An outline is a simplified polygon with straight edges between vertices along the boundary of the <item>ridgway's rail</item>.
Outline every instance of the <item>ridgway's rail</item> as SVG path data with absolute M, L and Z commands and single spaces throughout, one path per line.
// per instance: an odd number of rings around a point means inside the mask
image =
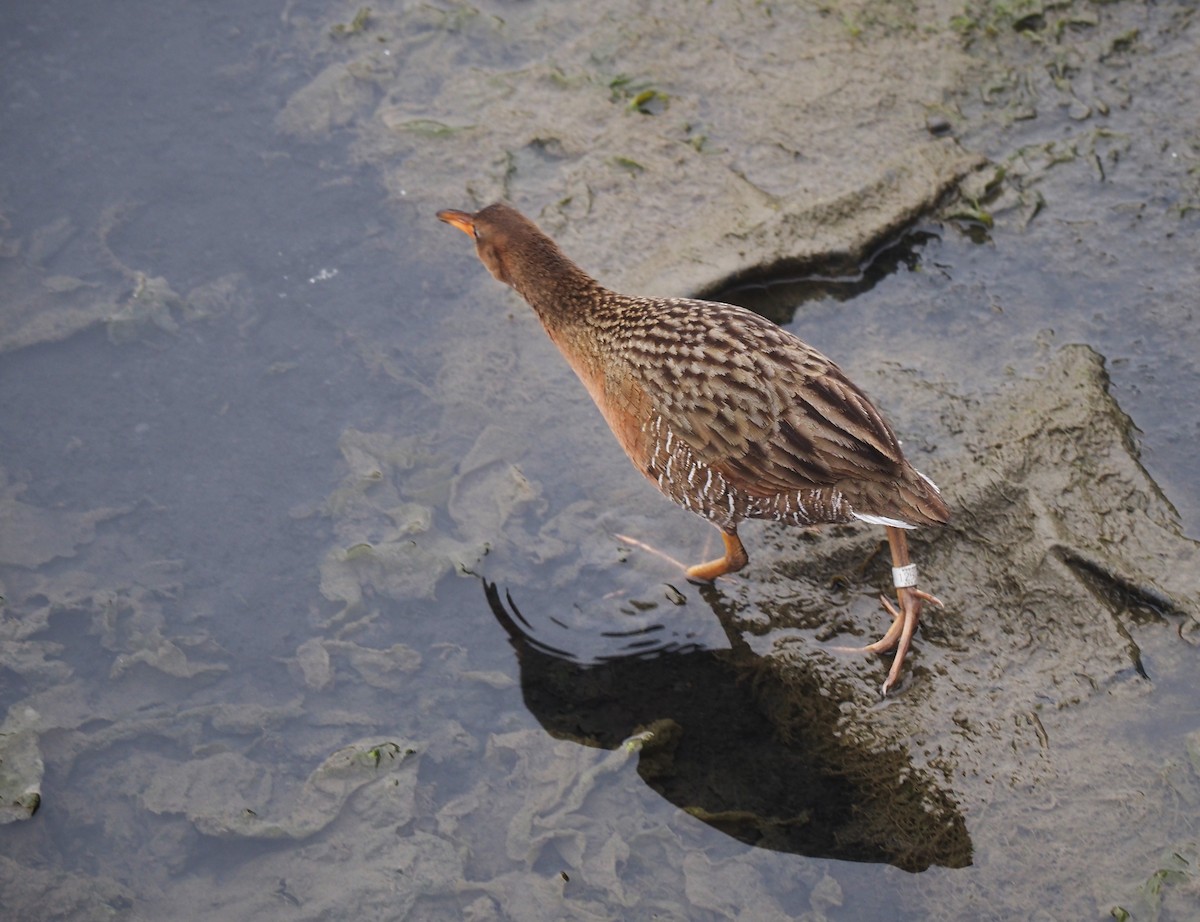
M 550 337 L 578 375 L 634 465 L 674 502 L 712 522 L 722 533 L 725 555 L 686 570 L 690 579 L 707 582 L 745 567 L 749 559 L 737 532 L 738 522 L 750 518 L 773 519 L 801 526 L 858 521 L 884 526 L 891 551 L 897 602 L 880 599 L 894 620 L 884 637 L 862 649 L 871 652 L 897 651 L 883 689 L 885 695 L 900 675 L 924 603 L 942 604 L 916 587 L 916 569 L 909 559 L 906 529 L 947 523 L 950 513 L 935 484 L 909 464 L 890 425 L 860 389 L 833 362 L 795 336 L 753 312 L 727 304 L 680 298 L 631 297 L 608 290 L 573 263 L 535 224 L 507 204 L 495 203 L 473 214 L 455 210 L 439 211 L 437 217 L 473 237 L 479 258 L 495 278 L 515 289 L 532 306 Z

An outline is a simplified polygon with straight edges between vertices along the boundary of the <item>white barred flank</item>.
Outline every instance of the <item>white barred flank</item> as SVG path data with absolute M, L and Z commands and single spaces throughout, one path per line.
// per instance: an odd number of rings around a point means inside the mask
M 755 495 L 737 488 L 720 470 L 700 460 L 686 442 L 676 436 L 660 415 L 654 414 L 641 429 L 649 436 L 649 450 L 645 471 L 662 492 L 684 508 L 708 520 L 720 528 L 726 529 L 747 518 L 775 520 L 800 526 L 849 522 L 856 517 L 871 521 L 877 518 L 854 513 L 840 490 L 829 488 L 783 491 L 765 496 Z M 892 523 L 890 519 L 879 518 L 881 522 Z

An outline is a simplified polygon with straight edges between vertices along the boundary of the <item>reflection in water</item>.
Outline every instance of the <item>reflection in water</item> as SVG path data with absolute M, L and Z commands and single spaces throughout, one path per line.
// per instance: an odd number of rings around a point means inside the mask
M 758 847 L 816 857 L 889 864 L 914 872 L 936 865 L 957 868 L 971 864 L 972 848 L 964 821 L 950 795 L 913 768 L 903 750 L 869 748 L 840 734 L 838 702 L 823 694 L 815 674 L 756 655 L 738 635 L 716 592 L 704 593 L 732 644 L 732 649 L 644 650 L 583 665 L 540 639 L 509 594 L 484 581 L 486 600 L 517 653 L 525 706 L 554 737 L 612 750 L 638 731 L 651 730 L 654 738 L 641 750 L 638 772 L 648 785 L 672 803 L 732 837 Z

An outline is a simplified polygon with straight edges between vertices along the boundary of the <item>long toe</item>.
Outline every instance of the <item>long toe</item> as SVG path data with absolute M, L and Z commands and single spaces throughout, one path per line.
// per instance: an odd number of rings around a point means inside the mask
M 683 563 L 661 550 L 647 543 L 633 537 L 617 533 L 614 533 L 614 537 L 620 541 L 633 547 L 649 553 L 684 571 L 688 569 Z
M 914 588 L 903 588 L 898 591 L 899 611 L 886 599 L 881 599 L 886 609 L 892 614 L 894 619 L 892 627 L 884 639 L 891 636 L 897 625 L 901 626 L 896 644 L 896 650 L 891 668 L 881 690 L 882 695 L 886 695 L 898 682 L 902 672 L 904 663 L 911 645 L 912 638 L 918 625 L 923 602 L 930 602 L 941 607 L 942 603 L 930 594 Z
M 889 651 L 895 647 L 900 638 L 903 627 L 903 618 L 886 597 L 880 595 L 880 601 L 884 607 L 893 617 L 892 623 L 884 636 L 875 642 L 859 648 L 860 652 L 877 654 Z

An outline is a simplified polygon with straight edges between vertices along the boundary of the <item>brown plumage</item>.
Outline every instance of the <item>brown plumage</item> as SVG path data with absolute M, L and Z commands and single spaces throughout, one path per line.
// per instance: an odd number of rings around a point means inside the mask
M 474 214 L 445 209 L 437 217 L 474 237 L 479 258 L 496 278 L 514 288 L 534 309 L 547 332 L 579 376 L 635 466 L 675 502 L 713 522 L 723 533 L 725 556 L 688 569 L 689 578 L 706 581 L 742 568 L 749 560 L 737 534 L 737 523 L 746 518 L 776 519 L 801 526 L 861 520 L 886 526 L 895 568 L 909 566 L 904 528 L 945 523 L 950 514 L 936 487 L 905 460 L 893 430 L 869 400 L 834 363 L 790 333 L 754 313 L 735 306 L 696 300 L 628 297 L 606 289 L 575 265 L 530 221 L 507 204 L 496 203 Z M 884 691 L 897 681 L 923 601 L 941 603 L 915 587 L 913 573 L 897 591 L 899 610 L 882 600 L 895 619 L 885 637 L 865 650 L 898 649 Z

